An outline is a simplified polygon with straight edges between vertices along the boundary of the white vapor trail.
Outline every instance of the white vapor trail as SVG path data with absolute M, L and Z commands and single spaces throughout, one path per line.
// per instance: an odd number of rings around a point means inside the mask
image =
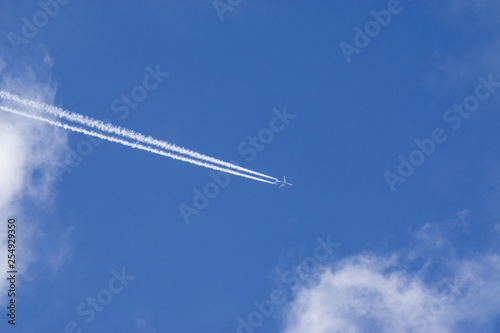
M 271 184 L 276 184 L 274 182 L 238 172 L 234 170 L 225 168 L 212 164 L 167 152 L 153 148 L 137 143 L 130 142 L 119 138 L 117 138 L 99 133 L 79 127 L 74 126 L 44 118 L 37 115 L 30 114 L 4 106 L 0 106 L 0 110 L 32 119 L 45 122 L 49 124 L 73 131 L 96 137 L 102 139 L 117 143 L 134 148 L 143 150 L 160 155 L 166 156 L 175 159 L 211 169 L 224 172 L 235 175 L 259 181 Z
M 276 180 L 276 178 L 241 167 L 191 150 L 171 144 L 165 141 L 156 139 L 150 136 L 146 136 L 129 129 L 114 125 L 105 123 L 101 121 L 66 110 L 44 103 L 23 98 L 5 91 L 0 90 L 0 98 L 29 107 L 40 109 L 49 114 L 54 115 L 60 118 L 105 132 L 141 142 L 168 150 L 212 163 L 221 165 L 225 167 L 248 173 L 264 178 Z

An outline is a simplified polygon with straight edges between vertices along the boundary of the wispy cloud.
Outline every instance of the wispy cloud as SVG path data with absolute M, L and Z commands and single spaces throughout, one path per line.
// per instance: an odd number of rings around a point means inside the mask
M 135 320 L 138 332 L 147 333 L 155 333 L 158 332 L 154 329 L 149 321 L 141 317 L 135 317 Z
M 468 81 L 479 73 L 486 71 L 498 76 L 500 61 L 497 55 L 500 48 L 500 39 L 497 34 L 491 32 L 500 29 L 500 8 L 496 0 L 482 0 L 478 1 L 464 0 L 448 0 L 429 3 L 431 10 L 437 14 L 437 20 L 451 32 L 459 35 L 463 30 L 468 32 L 461 37 L 461 48 L 452 50 L 445 46 L 437 48 L 432 59 L 434 72 L 431 80 L 445 87 L 454 87 Z
M 23 232 L 18 234 L 21 238 L 17 244 L 17 254 L 24 256 L 16 267 L 21 276 L 28 277 L 27 273 L 28 265 L 43 256 L 49 260 L 55 260 L 52 266 L 55 270 L 61 263 L 63 258 L 60 254 L 40 253 L 33 251 L 33 247 L 42 240 L 39 233 L 33 232 L 43 223 L 30 213 L 33 209 L 39 209 L 51 204 L 55 193 L 53 186 L 60 165 L 67 148 L 67 140 L 65 132 L 51 126 L 2 113 L 0 117 L 0 215 L 5 222 L 7 217 L 14 217 L 20 222 L 19 226 Z M 41 49 L 36 54 L 38 61 L 20 62 L 12 58 L 0 58 L 0 69 L 2 73 L 0 89 L 6 89 L 38 101 L 51 103 L 54 99 L 56 88 L 50 77 L 50 70 L 52 63 L 48 54 Z M 0 251 L 6 252 L 6 229 L 4 222 L 0 231 Z M 6 261 L 0 261 L 0 269 L 6 271 Z M 5 289 L 5 280 L 0 283 L 0 291 Z
M 474 331 L 491 332 L 494 320 L 500 313 L 500 257 L 498 252 L 491 250 L 478 255 L 458 256 L 453 239 L 448 233 L 463 230 L 465 221 L 463 213 L 459 218 L 447 224 L 426 223 L 415 235 L 415 243 L 408 248 L 383 255 L 364 253 L 351 256 L 311 277 L 311 281 L 316 281 L 307 286 L 301 286 L 295 290 L 295 298 L 286 308 L 283 333 L 307 332 L 316 333 L 330 332 L 416 332 L 437 333 Z

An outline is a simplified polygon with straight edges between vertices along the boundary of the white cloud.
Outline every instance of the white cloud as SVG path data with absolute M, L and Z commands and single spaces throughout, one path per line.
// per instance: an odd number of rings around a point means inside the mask
M 37 242 L 43 241 L 43 234 L 33 231 L 40 229 L 39 225 L 44 223 L 28 213 L 26 207 L 44 208 L 51 203 L 54 197 L 54 182 L 63 157 L 67 151 L 67 140 L 65 132 L 47 125 L 0 112 L 0 219 L 0 253 L 6 254 L 6 225 L 8 217 L 16 217 L 18 230 L 16 256 L 23 259 L 17 261 L 17 269 L 22 277 L 26 271 L 28 263 L 38 260 L 46 253 L 36 253 L 33 249 Z M 47 66 L 39 63 L 34 66 L 10 62 L 0 58 L 0 63 L 3 71 L 0 89 L 9 91 L 31 99 L 52 103 L 55 95 L 55 86 L 51 81 Z M 54 270 L 58 267 L 64 257 L 59 253 L 53 256 L 49 254 L 48 259 L 53 261 Z M 6 260 L 0 260 L 0 271 L 6 272 Z M 6 285 L 4 279 L 0 284 L 0 290 L 5 290 Z M 47 54 L 43 54 L 41 59 L 51 59 Z
M 285 324 L 284 333 L 308 333 L 409 332 L 443 333 L 452 332 L 491 332 L 493 321 L 500 313 L 500 256 L 496 253 L 487 253 L 459 259 L 451 249 L 450 240 L 446 237 L 447 227 L 435 224 L 427 224 L 415 234 L 417 241 L 408 249 L 385 255 L 379 255 L 364 253 L 346 258 L 334 266 L 326 268 L 311 279 L 315 283 L 295 289 L 295 298 L 285 309 Z M 429 258 L 428 253 L 433 253 L 435 257 Z
M 448 88 L 453 88 L 469 82 L 480 74 L 484 75 L 491 73 L 496 77 L 500 75 L 499 67 L 500 61 L 497 55 L 500 48 L 500 39 L 496 33 L 500 27 L 500 7 L 497 0 L 448 0 L 442 1 L 429 2 L 430 9 L 437 14 L 437 18 L 447 31 L 452 33 L 459 37 L 463 35 L 462 42 L 459 49 L 448 50 L 446 46 L 437 48 L 431 60 L 433 70 L 430 81 Z M 470 38 L 471 34 L 475 38 Z

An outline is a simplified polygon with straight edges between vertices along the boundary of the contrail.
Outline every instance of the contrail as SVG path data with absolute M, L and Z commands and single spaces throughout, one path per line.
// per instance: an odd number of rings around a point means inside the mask
M 197 160 L 167 152 L 139 144 L 130 142 L 122 139 L 113 137 L 82 128 L 66 124 L 23 112 L 4 106 L 0 106 L 0 110 L 32 119 L 48 123 L 49 124 L 73 131 L 81 133 L 127 146 L 143 150 L 160 155 L 166 156 L 175 159 L 211 169 L 224 172 L 235 175 L 271 184 L 275 184 L 277 183 L 238 172 L 234 170 L 225 168 Z
M 0 90 L 0 98 L 2 98 L 25 106 L 39 109 L 63 119 L 102 131 L 145 143 L 178 153 L 219 165 L 255 175 L 264 178 L 276 180 L 276 178 L 241 167 L 194 151 L 168 143 L 168 142 L 156 139 L 150 136 L 145 136 L 132 130 L 111 124 L 107 124 L 101 121 L 66 110 L 44 103 L 23 98 L 5 91 Z

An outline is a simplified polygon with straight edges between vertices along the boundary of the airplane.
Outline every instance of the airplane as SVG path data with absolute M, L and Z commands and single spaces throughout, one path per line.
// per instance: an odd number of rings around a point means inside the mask
M 276 184 L 282 184 L 278 187 L 280 188 L 284 187 L 286 185 L 294 186 L 290 183 L 288 183 L 287 184 L 286 179 L 285 175 L 283 181 L 281 181 L 277 179 L 276 178 L 276 182 L 275 180 Z

